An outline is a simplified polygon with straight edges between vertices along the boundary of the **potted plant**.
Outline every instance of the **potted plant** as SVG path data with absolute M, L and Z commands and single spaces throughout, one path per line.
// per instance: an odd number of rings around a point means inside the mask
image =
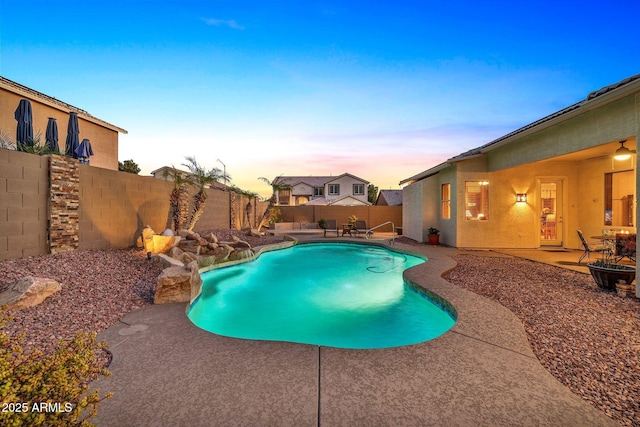
M 615 291 L 618 280 L 624 280 L 628 285 L 635 279 L 636 273 L 635 267 L 618 264 L 611 262 L 605 259 L 586 264 L 598 287 L 607 290 Z
M 327 224 L 327 220 L 325 218 L 321 218 L 318 223 L 320 229 L 325 229 Z
M 439 243 L 439 230 L 433 227 L 432 227 L 428 229 L 428 240 L 430 245 L 438 245 Z

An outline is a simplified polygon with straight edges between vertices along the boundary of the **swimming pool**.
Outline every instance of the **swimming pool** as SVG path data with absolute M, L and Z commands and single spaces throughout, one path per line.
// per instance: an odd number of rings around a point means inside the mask
M 402 271 L 426 261 L 419 257 L 389 250 L 383 247 L 348 243 L 308 243 L 262 254 L 254 261 L 210 271 L 202 274 L 203 283 L 201 294 L 191 307 L 187 315 L 198 327 L 220 335 L 248 339 L 285 341 L 344 348 L 364 349 L 393 347 L 414 344 L 432 339 L 444 333 L 454 325 L 455 320 L 451 314 L 404 282 Z

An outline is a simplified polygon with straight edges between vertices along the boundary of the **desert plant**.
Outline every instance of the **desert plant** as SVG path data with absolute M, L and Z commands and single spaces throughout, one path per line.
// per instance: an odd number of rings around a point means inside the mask
M 15 150 L 16 149 L 16 145 L 13 139 L 9 133 L 5 130 L 4 129 L 0 129 L 0 148 L 5 149 Z
M 263 177 L 257 178 L 266 183 L 272 187 L 272 195 L 270 199 L 267 207 L 259 224 L 255 229 L 259 230 L 270 220 L 271 216 L 271 212 L 275 205 L 276 205 L 278 192 L 282 190 L 288 190 L 292 188 L 290 185 L 281 182 L 281 176 L 279 176 L 272 181 L 271 181 Z
M 440 231 L 437 229 L 433 227 L 430 227 L 428 230 L 428 234 L 432 235 L 436 235 L 439 234 Z
M 174 187 L 170 196 L 170 211 L 169 216 L 171 217 L 173 226 L 175 231 L 182 229 L 188 218 L 188 211 L 189 193 L 188 195 L 189 186 L 193 184 L 192 181 L 181 172 L 174 167 L 172 169 L 163 171 L 163 177 L 166 179 L 171 178 L 174 184 Z
M 199 164 L 193 156 L 189 156 L 185 158 L 188 162 L 182 165 L 187 167 L 192 175 L 191 180 L 198 187 L 198 191 L 193 198 L 193 209 L 191 213 L 187 227 L 187 229 L 191 231 L 204 212 L 207 197 L 206 188 L 212 183 L 223 179 L 228 182 L 229 177 L 224 175 L 220 169 L 214 168 L 207 171 L 204 167 Z
M 349 224 L 354 227 L 358 219 L 356 215 L 351 215 L 349 218 Z
M 121 171 L 134 174 L 138 174 L 141 170 L 138 164 L 132 159 L 128 160 L 123 161 L 125 162 L 118 162 L 118 170 Z
M 325 218 L 321 218 L 318 223 L 319 228 L 321 229 L 325 229 L 327 225 L 327 220 Z
M 97 404 L 111 396 L 112 392 L 101 396 L 98 390 L 89 391 L 89 383 L 101 376 L 111 375 L 97 356 L 96 351 L 106 346 L 106 342 L 96 343 L 96 333 L 80 332 L 70 341 L 60 341 L 53 354 L 46 354 L 36 349 L 28 353 L 24 351 L 21 344 L 24 340 L 24 334 L 9 337 L 4 331 L 5 324 L 11 319 L 0 312 L 0 400 L 5 405 L 0 413 L 0 425 L 13 426 L 90 426 L 88 419 L 97 413 Z

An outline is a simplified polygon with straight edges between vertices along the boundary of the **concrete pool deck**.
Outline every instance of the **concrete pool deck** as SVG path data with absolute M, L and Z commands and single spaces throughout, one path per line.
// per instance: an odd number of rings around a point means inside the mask
M 407 271 L 406 277 L 448 300 L 458 311 L 457 323 L 451 330 L 435 340 L 411 346 L 376 350 L 350 350 L 291 343 L 241 340 L 214 335 L 195 327 L 185 315 L 186 304 L 148 306 L 129 314 L 99 336 L 108 341 L 114 359 L 110 367 L 113 376 L 93 383 L 104 392 L 113 390 L 114 396 L 100 404 L 97 417 L 90 419 L 99 426 L 187 425 L 192 426 L 231 425 L 359 426 L 402 425 L 484 425 L 617 426 L 614 421 L 573 394 L 543 368 L 531 350 L 521 323 L 511 312 L 498 304 L 450 284 L 440 274 L 456 265 L 450 256 L 464 251 L 444 247 L 410 246 L 397 243 L 395 248 L 425 254 L 430 260 Z

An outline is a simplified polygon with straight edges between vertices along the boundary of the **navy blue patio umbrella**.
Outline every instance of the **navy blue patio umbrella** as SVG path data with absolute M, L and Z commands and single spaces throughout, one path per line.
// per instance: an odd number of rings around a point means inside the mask
M 75 152 L 76 156 L 81 164 L 89 164 L 89 157 L 94 154 L 89 139 L 84 138 L 78 146 Z
M 70 112 L 68 125 L 67 132 L 65 154 L 77 159 L 76 150 L 79 144 L 79 129 L 77 113 L 75 112 Z
M 46 130 L 46 145 L 49 151 L 58 153 L 60 151 L 58 143 L 58 130 L 57 123 L 55 118 L 49 118 Z
M 27 146 L 33 146 L 34 143 L 33 138 L 33 119 L 31 103 L 25 99 L 21 99 L 15 112 L 14 116 L 17 121 L 16 147 L 18 151 L 24 151 Z

